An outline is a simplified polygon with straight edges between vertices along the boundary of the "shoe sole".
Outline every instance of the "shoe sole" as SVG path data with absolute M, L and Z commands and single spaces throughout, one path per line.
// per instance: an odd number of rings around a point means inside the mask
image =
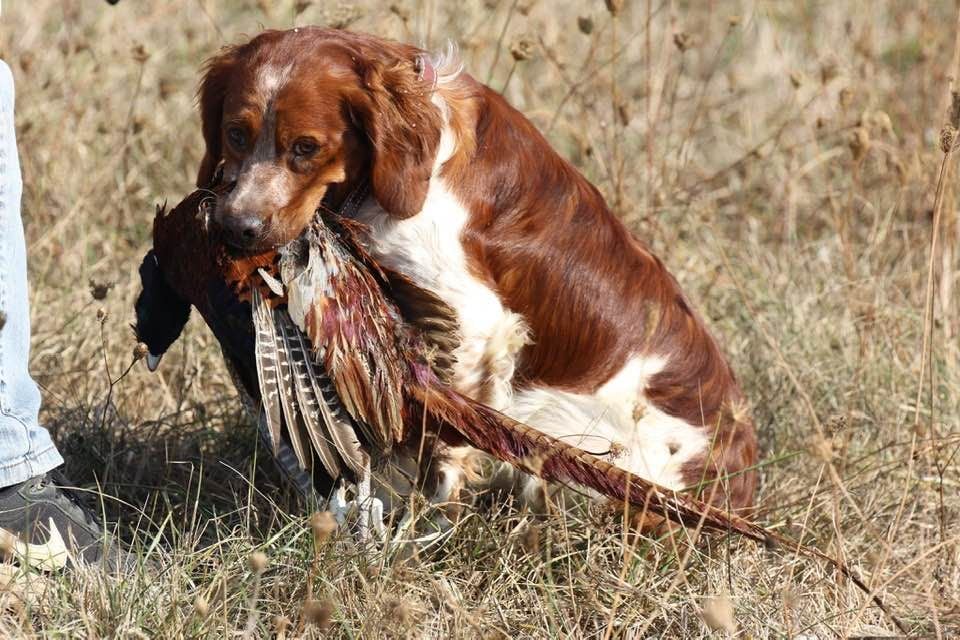
M 0 549 L 8 556 L 13 556 L 24 566 L 37 570 L 46 571 L 58 571 L 66 567 L 70 558 L 70 554 L 63 537 L 59 531 L 53 519 L 49 517 L 49 539 L 43 544 L 34 544 L 23 542 L 16 534 L 0 527 Z

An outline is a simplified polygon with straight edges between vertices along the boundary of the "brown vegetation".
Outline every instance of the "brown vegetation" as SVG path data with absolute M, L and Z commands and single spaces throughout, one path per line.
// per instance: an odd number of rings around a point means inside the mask
M 664 259 L 723 342 L 753 407 L 763 454 L 758 519 L 850 563 L 914 632 L 935 636 L 960 629 L 960 550 L 956 521 L 960 507 L 960 356 L 956 293 L 959 229 L 951 142 L 957 127 L 944 129 L 957 62 L 957 8 L 953 2 L 632 2 L 504 0 L 353 2 L 178 0 L 162 3 L 36 0 L 3 3 L 0 52 L 16 76 L 34 326 L 33 370 L 46 395 L 44 418 L 70 460 L 68 470 L 79 483 L 104 489 L 107 518 L 122 518 L 121 535 L 167 568 L 160 574 L 107 582 L 82 574 L 26 584 L 6 578 L 4 633 L 136 637 L 302 636 L 328 632 L 339 637 L 696 637 L 721 632 L 753 637 L 874 635 L 895 629 L 861 592 L 823 565 L 718 536 L 687 546 L 685 533 L 628 544 L 616 522 L 567 496 L 568 510 L 538 520 L 498 503 L 467 510 L 453 539 L 439 552 L 404 558 L 358 555 L 340 539 L 317 541 L 257 444 L 211 336 L 196 320 L 154 376 L 132 363 L 132 305 L 155 202 L 178 200 L 191 189 L 203 148 L 193 97 L 201 61 L 224 44 L 269 27 L 314 23 L 348 26 L 440 49 L 448 39 L 458 43 L 469 71 L 499 90 L 602 190 L 611 206 Z

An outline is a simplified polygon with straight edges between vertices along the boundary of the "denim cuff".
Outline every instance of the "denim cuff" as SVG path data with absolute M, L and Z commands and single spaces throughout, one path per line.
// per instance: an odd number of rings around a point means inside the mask
M 46 473 L 63 464 L 64 460 L 51 440 L 47 431 L 37 426 L 30 430 L 21 419 L 6 413 L 0 413 L 0 433 L 8 433 L 22 430 L 25 439 L 29 440 L 29 449 L 24 453 L 0 462 L 0 488 L 8 487 L 23 482 L 32 477 Z M 7 448 L 0 441 L 0 450 Z

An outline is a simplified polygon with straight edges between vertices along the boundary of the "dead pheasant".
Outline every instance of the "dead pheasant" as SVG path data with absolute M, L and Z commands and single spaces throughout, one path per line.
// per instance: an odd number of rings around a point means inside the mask
M 454 325 L 445 304 L 399 275 L 382 268 L 362 249 L 363 226 L 322 207 L 303 235 L 280 250 L 257 255 L 233 255 L 208 221 L 207 211 L 223 189 L 195 191 L 169 213 L 159 207 L 154 223 L 154 247 L 140 267 L 144 288 L 137 302 L 137 333 L 150 349 L 151 367 L 182 331 L 191 305 L 198 309 L 217 338 L 241 388 L 260 406 L 271 446 L 282 451 L 288 441 L 302 470 L 322 468 L 331 479 L 346 475 L 363 486 L 369 482 L 372 461 L 430 450 L 433 443 L 468 444 L 543 479 L 588 488 L 606 497 L 684 525 L 737 533 L 762 543 L 775 543 L 830 563 L 870 594 L 858 576 L 837 560 L 689 496 L 664 489 L 459 394 L 444 383 L 442 374 Z M 873 601 L 885 611 L 883 603 L 872 593 Z

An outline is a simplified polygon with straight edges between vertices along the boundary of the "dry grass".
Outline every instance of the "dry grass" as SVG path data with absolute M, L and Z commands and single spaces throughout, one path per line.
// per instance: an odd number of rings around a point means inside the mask
M 626 547 L 616 524 L 580 508 L 536 522 L 505 506 L 471 512 L 442 552 L 404 561 L 356 554 L 342 541 L 313 547 L 308 524 L 259 453 L 211 337 L 196 320 L 156 376 L 137 366 L 120 379 L 131 360 L 131 308 L 155 202 L 179 199 L 190 187 L 202 146 L 192 100 L 199 63 L 221 44 L 270 26 L 331 22 L 440 47 L 447 37 L 461 44 L 468 70 L 506 93 L 606 194 L 626 221 L 663 256 L 724 341 L 754 406 L 763 448 L 761 520 L 854 565 L 915 633 L 937 636 L 960 632 L 960 551 L 957 534 L 960 385 L 956 289 L 958 228 L 954 178 L 945 179 L 931 284 L 929 348 L 922 357 L 936 181 L 942 157 L 939 140 L 954 64 L 956 6 L 949 2 L 670 2 L 635 0 L 613 19 L 602 2 L 490 0 L 331 3 L 204 0 L 107 4 L 90 0 L 25 0 L 3 3 L 0 50 L 16 74 L 35 333 L 32 369 L 46 393 L 45 422 L 55 433 L 78 483 L 105 489 L 107 517 L 122 519 L 121 535 L 163 565 L 159 576 L 104 581 L 85 574 L 14 584 L 0 623 L 8 634 L 92 637 L 205 637 L 332 634 L 337 637 L 692 637 L 729 633 L 752 637 L 877 635 L 895 628 L 854 586 L 821 565 L 715 536 L 690 549 L 651 539 Z M 114 284 L 103 300 L 92 299 L 89 282 Z

